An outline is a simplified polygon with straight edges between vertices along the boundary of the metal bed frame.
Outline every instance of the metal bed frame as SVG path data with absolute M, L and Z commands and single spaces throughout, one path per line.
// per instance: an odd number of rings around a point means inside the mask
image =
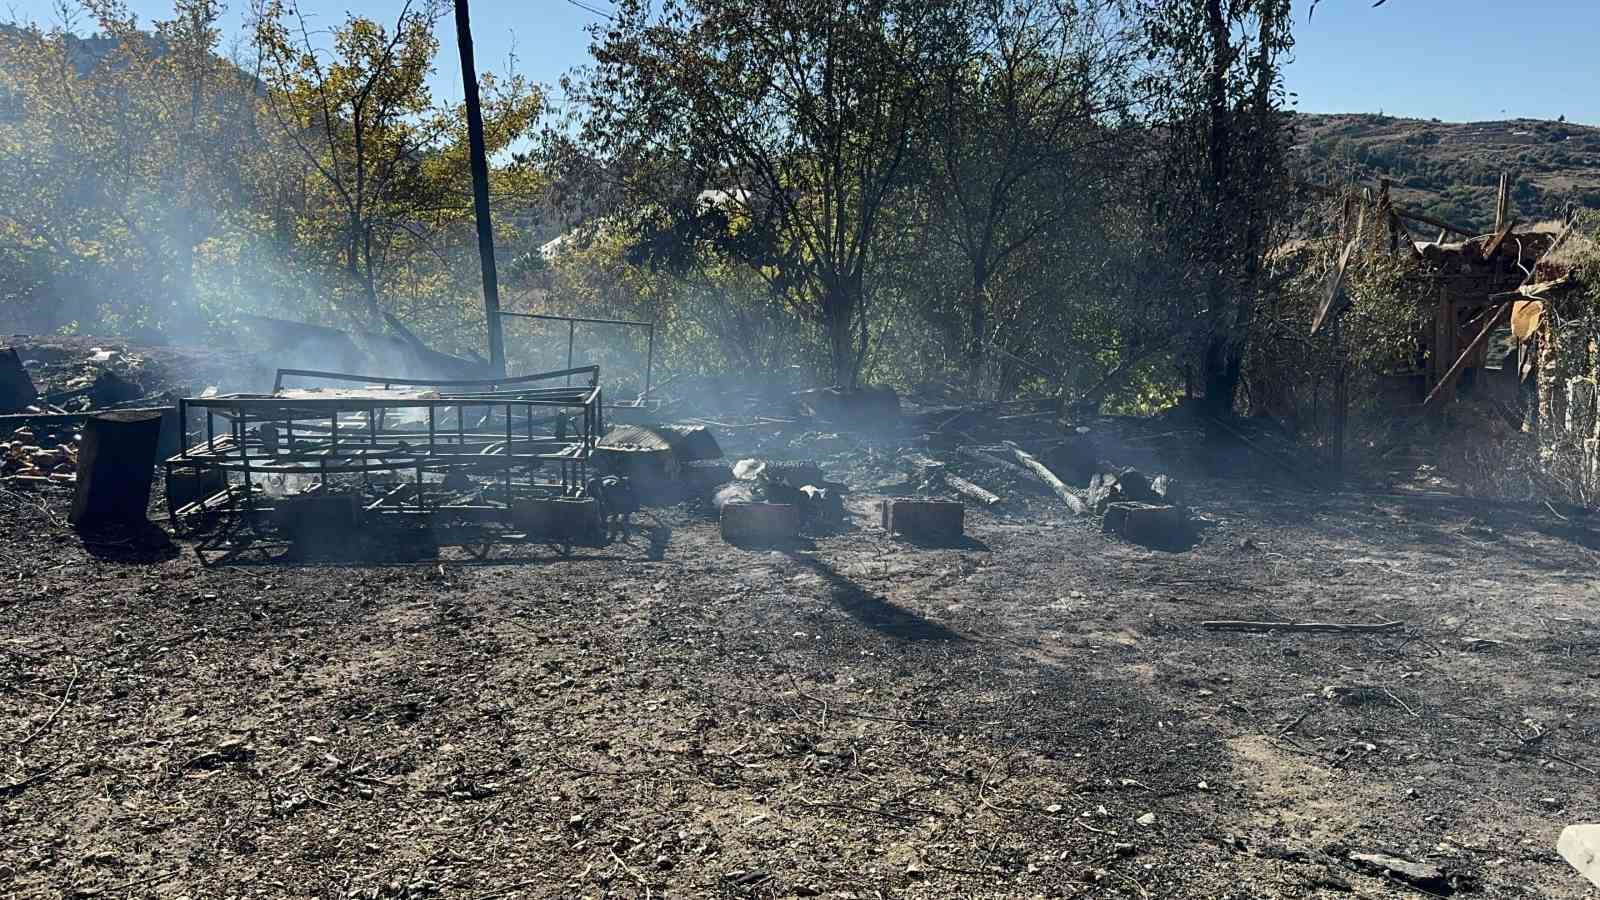
M 511 378 L 443 381 L 290 369 L 278 369 L 273 396 L 233 395 L 179 400 L 177 415 L 186 446 L 164 462 L 170 488 L 176 476 L 192 475 L 221 489 L 175 508 L 169 492 L 168 511 L 175 528 L 198 516 L 266 513 L 293 496 L 329 495 L 339 486 L 365 496 L 360 508 L 367 515 L 447 516 L 465 520 L 510 522 L 517 501 L 577 496 L 588 479 L 590 457 L 605 429 L 598 365 Z M 365 393 L 285 389 L 286 378 L 367 386 Z M 272 490 L 275 478 L 285 485 L 289 478 L 313 480 L 307 489 L 296 493 Z M 580 384 L 549 385 L 578 377 Z

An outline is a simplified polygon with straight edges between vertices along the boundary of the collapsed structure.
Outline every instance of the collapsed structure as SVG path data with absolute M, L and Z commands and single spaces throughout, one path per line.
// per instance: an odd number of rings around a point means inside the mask
M 1402 260 L 1401 290 L 1417 301 L 1427 319 L 1416 335 L 1416 363 L 1407 371 L 1382 376 L 1388 408 L 1436 410 L 1463 394 L 1483 398 L 1513 418 L 1519 430 L 1537 436 L 1546 468 L 1561 460 L 1581 462 L 1563 475 L 1600 488 L 1600 350 L 1596 338 L 1597 315 L 1583 265 L 1600 251 L 1573 219 L 1522 224 L 1510 214 L 1508 178 L 1502 178 L 1493 232 L 1484 233 L 1401 209 L 1390 200 L 1387 181 L 1354 217 L 1346 195 L 1346 219 L 1356 220 L 1355 235 L 1338 259 L 1312 324 L 1313 333 L 1337 319 L 1350 302 L 1343 290 L 1345 269 L 1360 245 L 1361 222 L 1372 215 L 1388 233 L 1387 255 Z M 1441 229 L 1436 240 L 1414 240 L 1405 223 Z M 1342 442 L 1344 400 L 1337 399 L 1336 443 Z M 1332 189 L 1305 185 L 1334 196 Z

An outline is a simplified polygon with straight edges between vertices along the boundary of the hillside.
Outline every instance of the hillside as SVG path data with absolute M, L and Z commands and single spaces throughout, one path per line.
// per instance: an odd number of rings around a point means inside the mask
M 1324 184 L 1348 180 L 1374 185 L 1381 175 L 1391 178 L 1397 203 L 1482 231 L 1491 230 L 1495 195 L 1501 171 L 1512 173 L 1512 213 L 1523 220 L 1558 216 L 1566 203 L 1600 209 L 1600 128 L 1557 122 L 1526 119 L 1468 123 L 1451 123 L 1368 114 L 1297 114 L 1296 150 L 1307 178 Z

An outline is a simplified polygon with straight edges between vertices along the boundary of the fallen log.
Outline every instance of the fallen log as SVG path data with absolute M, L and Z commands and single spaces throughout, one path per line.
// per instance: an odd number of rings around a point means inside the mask
M 1207 630 L 1264 633 L 1274 631 L 1352 633 L 1383 633 L 1396 631 L 1406 626 L 1403 620 L 1369 624 L 1357 623 L 1341 623 L 1307 622 L 1298 623 L 1259 621 L 1224 620 L 1201 621 L 1201 627 Z
M 945 483 L 956 492 L 984 506 L 993 506 L 1003 501 L 1001 497 L 967 480 L 953 474 L 945 473 L 944 478 Z
M 1089 509 L 1086 502 L 1064 483 L 1047 467 L 1035 457 L 1009 441 L 1007 445 L 1018 462 L 1037 476 L 1078 515 L 1085 515 Z

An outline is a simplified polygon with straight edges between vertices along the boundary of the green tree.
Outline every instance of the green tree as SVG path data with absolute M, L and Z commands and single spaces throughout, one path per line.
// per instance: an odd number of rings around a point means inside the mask
M 970 381 L 976 384 L 986 361 L 999 353 L 1004 360 L 1027 351 L 1025 336 L 1036 333 L 1043 307 L 1064 314 L 1053 293 L 1019 289 L 992 293 L 996 280 L 1026 281 L 1025 271 L 1040 271 L 1037 250 L 1048 245 L 1052 254 L 1073 254 L 1083 250 L 1073 226 L 1093 218 L 1107 155 L 1124 134 L 1112 126 L 1127 106 L 1135 45 L 1111 5 L 1094 0 L 977 0 L 967 18 L 967 50 L 938 73 L 926 148 L 926 192 L 931 222 L 941 241 L 964 262 L 964 283 L 958 293 L 966 326 L 963 351 Z
M 906 0 L 846 0 L 836 3 L 792 3 L 781 0 L 667 0 L 657 12 L 643 0 L 625 0 L 594 38 L 595 70 L 577 93 L 586 111 L 582 135 L 609 172 L 621 177 L 623 203 L 650 206 L 656 213 L 640 240 L 642 256 L 680 265 L 693 257 L 694 247 L 706 246 L 758 272 L 795 309 L 826 332 L 833 378 L 839 384 L 853 384 L 868 348 L 872 266 L 881 248 L 884 214 L 904 186 L 906 169 L 928 105 L 927 74 L 954 45 L 959 20 L 950 6 Z
M 1214 415 L 1232 412 L 1273 228 L 1283 219 L 1288 186 L 1284 165 L 1290 132 L 1289 119 L 1282 109 L 1281 66 L 1293 45 L 1289 0 L 1147 0 L 1144 11 L 1152 69 L 1150 96 L 1158 98 L 1154 166 L 1148 187 L 1147 240 L 1159 269 L 1153 271 L 1187 326 L 1192 390 L 1197 388 L 1205 409 Z
M 353 14 L 331 32 L 331 47 L 321 47 L 296 6 L 273 0 L 258 9 L 254 36 L 263 62 L 266 102 L 279 136 L 307 168 L 306 198 L 297 222 L 296 243 L 327 272 L 342 274 L 334 295 L 344 315 L 366 326 L 377 326 L 392 305 L 386 294 L 405 293 L 415 302 L 429 296 L 458 295 L 463 285 L 451 271 L 460 267 L 462 229 L 472 223 L 465 123 L 457 107 L 435 104 L 428 86 L 439 44 L 434 32 L 438 6 L 405 4 L 392 27 Z M 543 96 L 521 77 L 500 78 L 483 74 L 485 141 L 490 154 L 502 151 L 525 135 L 540 115 Z M 497 172 L 502 201 L 525 200 L 538 181 L 537 173 L 519 165 Z
M 57 320 L 97 316 L 96 306 L 110 299 L 123 326 L 194 326 L 204 317 L 195 283 L 196 256 L 208 241 L 228 240 L 238 223 L 231 214 L 249 199 L 240 166 L 255 139 L 254 79 L 217 57 L 219 5 L 212 0 L 176 0 L 173 19 L 154 22 L 153 32 L 140 31 L 132 14 L 118 0 L 85 0 L 80 9 L 98 26 L 97 38 L 80 39 L 67 28 L 12 27 L 0 39 L 0 85 L 18 113 L 0 123 L 0 143 L 9 177 L 0 180 L 0 221 L 12 240 L 8 248 L 34 270 L 48 269 L 53 292 L 73 294 L 77 305 L 57 312 Z

